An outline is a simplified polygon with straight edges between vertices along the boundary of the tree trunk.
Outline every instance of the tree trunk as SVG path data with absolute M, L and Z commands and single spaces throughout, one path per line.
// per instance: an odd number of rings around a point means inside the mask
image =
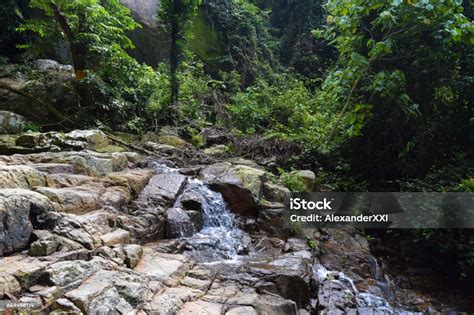
M 80 106 L 87 106 L 88 102 L 88 89 L 79 81 L 83 79 L 87 76 L 86 67 L 88 49 L 86 44 L 77 39 L 66 18 L 61 12 L 59 7 L 55 3 L 50 3 L 50 8 L 52 9 L 54 20 L 58 23 L 66 37 L 69 45 L 76 79 L 78 81 L 76 89 L 78 94 L 79 102 Z M 85 16 L 79 16 L 79 26 L 84 25 L 85 21 Z

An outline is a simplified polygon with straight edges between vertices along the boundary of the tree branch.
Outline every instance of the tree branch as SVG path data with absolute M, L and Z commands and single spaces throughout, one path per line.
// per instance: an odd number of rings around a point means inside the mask
M 34 101 L 46 109 L 57 118 L 61 121 L 63 121 L 69 123 L 74 126 L 74 121 L 67 117 L 66 117 L 60 113 L 57 109 L 50 104 L 47 103 L 37 98 L 33 95 L 29 93 L 11 86 L 4 82 L 0 81 L 0 89 L 3 89 L 19 95 L 30 99 Z

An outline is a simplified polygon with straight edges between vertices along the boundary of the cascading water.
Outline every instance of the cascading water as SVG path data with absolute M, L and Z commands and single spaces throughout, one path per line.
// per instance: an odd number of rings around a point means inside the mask
M 325 285 L 329 285 L 334 282 L 340 283 L 346 290 L 350 295 L 354 296 L 357 307 L 370 307 L 377 308 L 377 310 L 382 311 L 386 313 L 394 313 L 394 311 L 388 302 L 384 298 L 374 295 L 370 293 L 364 293 L 359 291 L 354 284 L 352 279 L 346 276 L 343 272 L 331 271 L 326 269 L 323 265 L 319 264 L 313 264 L 313 274 L 318 283 L 320 287 Z
M 190 254 L 196 261 L 207 262 L 223 260 L 233 260 L 237 258 L 239 252 L 243 249 L 242 240 L 243 232 L 235 226 L 235 217 L 231 212 L 221 194 L 210 190 L 204 183 L 197 179 L 189 179 L 184 190 L 178 197 L 173 208 L 183 209 L 184 196 L 194 196 L 199 200 L 200 208 L 200 215 L 202 222 L 202 228 L 191 236 L 184 236 L 189 234 L 187 230 L 188 227 L 185 223 L 178 227 L 178 234 L 183 236 L 180 238 L 187 243 L 191 250 Z M 153 167 L 157 173 L 177 173 L 179 170 L 154 162 Z M 188 216 L 182 210 L 183 219 Z
M 188 243 L 193 249 L 193 257 L 203 261 L 209 261 L 227 259 L 235 259 L 242 246 L 242 231 L 235 226 L 235 218 L 225 202 L 221 194 L 211 190 L 199 180 L 195 179 L 191 179 L 182 195 L 193 194 L 201 197 L 202 229 L 191 237 L 185 238 Z M 180 206 L 181 200 L 179 197 L 175 206 Z

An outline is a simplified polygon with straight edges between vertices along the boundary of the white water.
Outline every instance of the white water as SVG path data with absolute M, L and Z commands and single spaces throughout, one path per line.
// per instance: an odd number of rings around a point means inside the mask
M 343 272 L 331 271 L 326 269 L 323 265 L 319 264 L 313 264 L 313 274 L 317 280 L 320 285 L 327 281 L 337 281 L 341 283 L 346 289 L 350 293 L 355 297 L 355 300 L 358 307 L 371 307 L 378 308 L 378 310 L 384 311 L 390 313 L 394 312 L 392 308 L 388 302 L 384 298 L 376 296 L 370 293 L 364 293 L 359 291 L 354 284 L 352 279 L 346 276 Z
M 191 237 L 186 238 L 187 242 L 194 250 L 193 257 L 206 261 L 228 259 L 232 260 L 238 258 L 238 253 L 242 246 L 241 237 L 242 239 L 242 231 L 235 226 L 235 217 L 231 212 L 221 194 L 211 190 L 199 180 L 191 178 L 183 194 L 192 193 L 201 197 L 203 202 L 201 210 L 203 225 L 202 229 Z M 176 204 L 180 203 L 179 197 Z
M 181 197 L 188 194 L 198 196 L 201 201 L 202 229 L 190 237 L 182 237 L 181 239 L 189 244 L 192 250 L 191 256 L 198 261 L 207 262 L 226 260 L 234 260 L 238 258 L 238 254 L 242 249 L 242 238 L 243 232 L 235 226 L 235 217 L 231 212 L 220 193 L 212 191 L 198 179 L 189 179 L 184 190 L 177 199 L 174 205 L 177 208 L 182 208 Z M 179 170 L 154 162 L 153 167 L 157 173 L 177 173 Z M 182 230 L 181 235 L 186 234 Z

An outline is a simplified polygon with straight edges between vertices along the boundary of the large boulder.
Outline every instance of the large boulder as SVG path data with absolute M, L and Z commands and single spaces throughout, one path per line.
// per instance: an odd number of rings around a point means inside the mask
M 26 120 L 23 116 L 15 114 L 15 113 L 7 111 L 0 111 L 0 134 L 5 134 L 3 133 L 10 134 L 17 133 L 21 132 L 25 124 Z
M 199 216 L 194 214 L 201 214 L 196 211 L 188 211 L 178 208 L 171 208 L 167 210 L 167 238 L 176 238 L 187 237 L 191 236 L 196 232 L 202 227 L 202 222 Z
M 50 201 L 45 197 L 40 194 L 28 190 L 20 189 L 0 189 L 0 256 L 12 253 L 18 251 L 27 247 L 30 237 L 34 225 L 38 226 L 44 223 L 48 220 L 48 214 L 52 209 Z
M 256 214 L 257 204 L 262 195 L 262 184 L 265 178 L 265 171 L 245 165 L 233 165 L 227 162 L 210 165 L 202 170 L 200 176 L 204 183 L 208 185 L 213 190 L 221 193 L 224 199 L 234 213 L 242 215 Z
M 270 259 L 262 261 L 250 262 L 245 267 L 249 273 L 256 275 L 265 280 L 266 284 L 262 284 L 266 290 L 279 295 L 287 299 L 294 301 L 300 308 L 304 308 L 308 306 L 310 301 L 311 260 L 311 253 L 303 251 L 284 255 L 274 259 Z
M 140 194 L 139 199 L 144 200 L 153 200 L 159 198 L 164 198 L 169 201 L 174 201 L 179 193 L 183 188 L 187 181 L 187 177 L 176 172 L 171 172 L 165 173 L 158 174 L 152 177 L 146 186 Z
M 154 67 L 156 66 L 167 57 L 167 48 L 169 45 L 169 39 L 163 26 L 158 24 L 156 16 L 158 11 L 160 1 L 158 0 L 137 1 L 133 0 L 121 0 L 121 3 L 131 9 L 133 15 L 136 21 L 142 25 L 142 28 L 132 31 L 129 35 L 133 42 L 137 48 L 130 51 L 130 54 L 139 61 Z
M 51 66 L 43 64 L 40 69 L 36 68 L 30 69 L 27 75 L 19 64 L 8 65 L 0 69 L 8 68 L 9 76 L 3 76 L 0 80 L 4 83 L 21 91 L 34 95 L 37 99 L 46 101 L 67 116 L 77 113 L 77 96 L 75 88 L 75 82 L 74 73 L 71 67 L 63 66 Z M 10 91 L 0 89 L 0 108 L 10 111 L 14 111 L 32 121 L 40 121 L 45 124 L 57 124 L 59 119 L 41 106 L 32 105 L 31 99 Z
M 86 148 L 93 150 L 109 145 L 109 141 L 106 135 L 102 131 L 98 130 L 75 130 L 65 134 L 65 138 L 69 140 L 76 141 L 80 142 L 81 141 L 86 143 Z

